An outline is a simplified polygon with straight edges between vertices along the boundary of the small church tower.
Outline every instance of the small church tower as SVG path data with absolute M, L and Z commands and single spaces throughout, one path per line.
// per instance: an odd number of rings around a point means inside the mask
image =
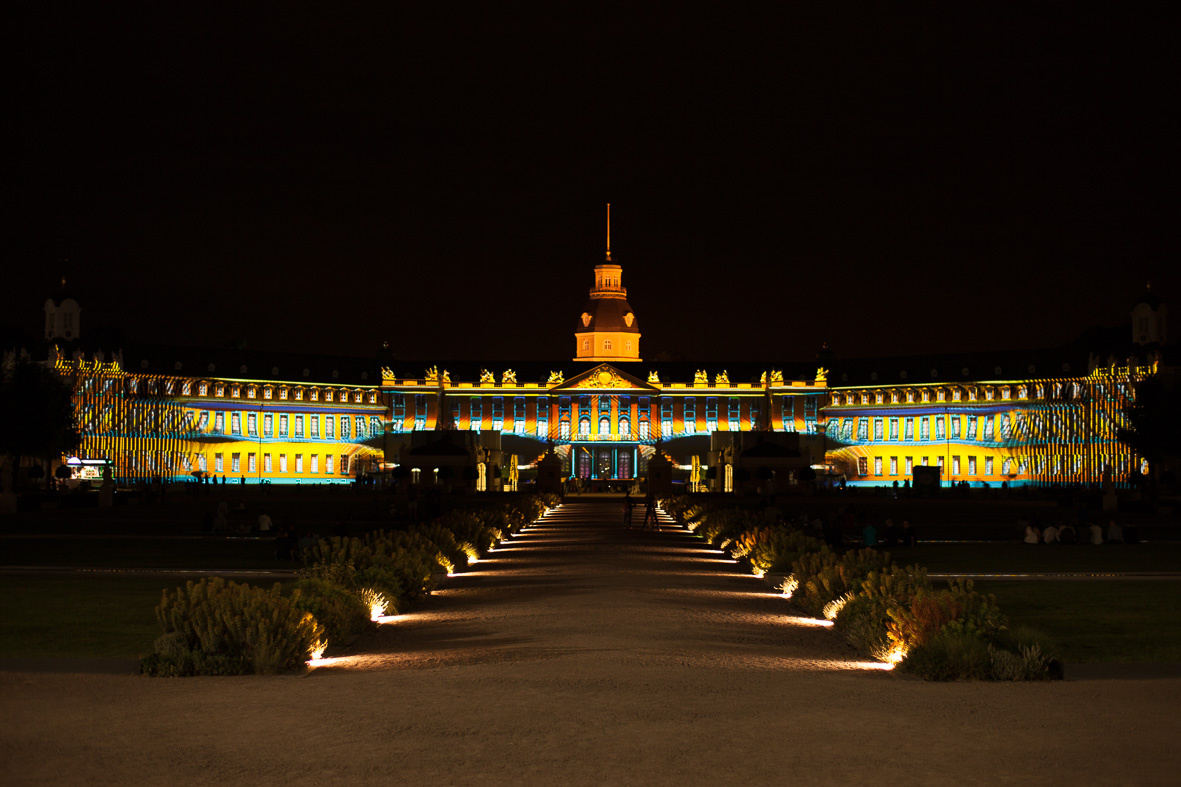
M 56 300 L 52 298 L 47 299 L 44 305 L 45 319 L 45 340 L 61 339 L 72 342 L 80 337 L 80 308 L 76 300 L 66 290 L 66 279 L 63 275 L 61 279 L 61 288 Z
M 576 325 L 576 352 L 575 361 L 614 362 L 640 361 L 639 350 L 640 331 L 634 314 L 626 299 L 628 293 L 621 283 L 622 268 L 612 261 L 610 247 L 610 203 L 607 207 L 607 248 L 604 262 L 595 267 L 595 285 L 590 291 L 588 301 Z
M 1167 307 L 1153 291 L 1149 283 L 1145 292 L 1138 301 L 1131 312 L 1132 322 L 1132 339 L 1134 344 L 1142 346 L 1147 345 L 1165 345 L 1167 338 Z

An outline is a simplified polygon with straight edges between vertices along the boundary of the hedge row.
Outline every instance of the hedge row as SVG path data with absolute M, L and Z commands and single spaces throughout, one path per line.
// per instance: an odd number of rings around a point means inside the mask
M 970 581 L 950 582 L 947 588 L 935 589 L 922 566 L 897 566 L 886 552 L 866 548 L 838 554 L 825 544 L 784 523 L 776 509 L 743 509 L 721 501 L 704 504 L 684 496 L 663 501 L 661 506 L 710 543 L 748 561 L 755 573 L 782 572 L 788 575 L 782 586 L 784 593 L 810 617 L 827 617 L 857 651 L 878 660 L 899 664 L 899 669 L 930 680 L 984 679 L 1003 680 L 1040 680 L 1060 675 L 1060 666 L 1032 635 L 1012 630 L 992 596 L 976 592 Z
M 163 633 L 142 665 L 144 674 L 166 676 L 277 673 L 300 667 L 329 644 L 346 645 L 373 626 L 377 616 L 404 612 L 414 600 L 434 589 L 435 575 L 462 570 L 485 554 L 496 542 L 529 523 L 560 502 L 555 495 L 532 494 L 477 508 L 455 511 L 406 531 L 374 531 L 362 537 L 325 539 L 305 550 L 296 590 L 289 596 L 283 596 L 277 583 L 270 591 L 213 577 L 190 582 L 174 591 L 165 590 L 156 611 Z

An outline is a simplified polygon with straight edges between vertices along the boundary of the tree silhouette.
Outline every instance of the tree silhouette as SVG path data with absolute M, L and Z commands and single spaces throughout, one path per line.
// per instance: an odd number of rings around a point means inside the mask
M 70 385 L 53 371 L 40 364 L 22 359 L 5 371 L 0 379 L 0 452 L 13 458 L 14 477 L 23 457 L 36 457 L 47 464 L 76 449 L 80 443 Z
M 1141 457 L 1148 460 L 1150 473 L 1154 480 L 1158 479 L 1160 466 L 1181 454 L 1181 422 L 1177 419 L 1181 409 L 1181 386 L 1176 385 L 1174 381 L 1167 382 L 1159 375 L 1154 375 L 1135 384 L 1135 400 L 1124 409 L 1126 426 L 1117 429 L 1117 438 Z

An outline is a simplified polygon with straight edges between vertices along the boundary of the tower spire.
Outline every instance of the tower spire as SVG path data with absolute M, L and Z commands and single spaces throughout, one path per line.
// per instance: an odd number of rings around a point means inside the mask
M 611 262 L 610 241 L 610 203 L 607 203 L 607 232 L 606 255 L 606 261 Z

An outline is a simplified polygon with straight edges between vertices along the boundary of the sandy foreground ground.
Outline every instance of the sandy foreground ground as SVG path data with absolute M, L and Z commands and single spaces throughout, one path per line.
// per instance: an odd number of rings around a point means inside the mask
M 933 684 L 907 679 L 860 660 L 833 632 L 792 615 L 782 598 L 683 531 L 650 533 L 620 528 L 616 506 L 571 503 L 404 615 L 304 676 L 174 679 L 92 674 L 0 673 L 0 778 L 6 784 L 323 784 L 327 783 L 538 784 L 866 783 L 891 784 L 1175 784 L 1181 780 L 1181 680 L 1102 680 L 1033 684 Z

